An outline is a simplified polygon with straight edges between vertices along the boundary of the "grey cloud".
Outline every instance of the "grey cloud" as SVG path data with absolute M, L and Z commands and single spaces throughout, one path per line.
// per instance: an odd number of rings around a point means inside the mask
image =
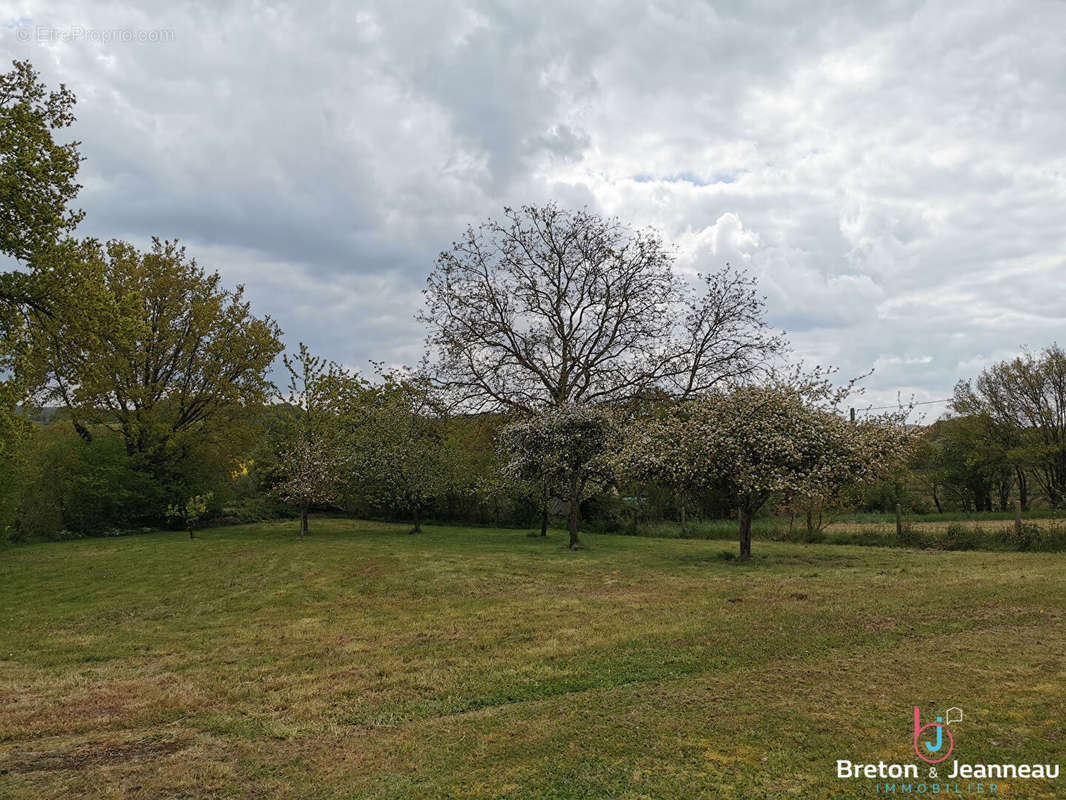
M 680 250 L 679 269 L 711 270 L 728 259 L 758 274 L 775 324 L 788 328 L 799 355 L 857 375 L 875 365 L 868 398 L 891 403 L 899 391 L 926 399 L 946 397 L 956 379 L 1021 347 L 1066 338 L 1066 161 L 1060 137 L 1066 117 L 1066 5 L 1046 3 L 760 3 L 620 2 L 505 4 L 481 2 L 325 4 L 86 4 L 31 1 L 0 10 L 0 52 L 31 58 L 50 83 L 66 82 L 79 94 L 77 137 L 83 140 L 85 233 L 144 241 L 152 234 L 181 237 L 202 262 L 245 284 L 258 309 L 279 319 L 290 343 L 300 339 L 345 364 L 417 359 L 421 333 L 412 316 L 433 258 L 468 225 L 509 205 L 553 199 L 658 227 Z M 17 33 L 27 26 L 169 29 L 170 43 L 23 42 Z

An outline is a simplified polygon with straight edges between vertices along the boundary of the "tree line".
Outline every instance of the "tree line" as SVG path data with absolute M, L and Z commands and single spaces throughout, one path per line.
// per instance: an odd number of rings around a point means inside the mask
M 171 524 L 193 531 L 204 518 L 250 520 L 295 513 L 303 536 L 315 510 L 408 518 L 417 532 L 425 517 L 519 525 L 565 517 L 570 547 L 579 548 L 582 519 L 617 527 L 667 515 L 736 514 L 741 557 L 751 556 L 751 518 L 769 506 L 804 512 L 809 527 L 891 485 L 927 484 L 938 506 L 965 496 L 984 506 L 1007 485 L 1030 501 L 1033 482 L 1052 506 L 1066 500 L 1061 351 L 1055 347 L 994 368 L 955 392 L 958 417 L 919 431 L 904 425 L 904 412 L 849 418 L 840 412 L 855 386 L 835 387 L 831 371 L 789 369 L 787 339 L 767 326 L 765 305 L 752 276 L 729 265 L 692 283 L 673 271 L 673 252 L 656 231 L 552 204 L 505 209 L 502 216 L 469 228 L 440 254 L 428 277 L 419 318 L 426 327 L 426 356 L 415 369 L 376 367 L 365 376 L 299 346 L 286 354 L 276 322 L 254 314 L 240 287 L 228 288 L 175 242 L 156 238 L 148 249 L 76 237 L 79 145 L 54 138 L 74 121 L 74 96 L 65 86 L 50 92 L 27 62 L 0 77 L 0 250 L 18 265 L 0 276 L 0 365 L 4 377 L 0 410 L 0 522 L 9 537 L 84 535 Z M 280 356 L 283 379 L 278 387 L 270 372 Z

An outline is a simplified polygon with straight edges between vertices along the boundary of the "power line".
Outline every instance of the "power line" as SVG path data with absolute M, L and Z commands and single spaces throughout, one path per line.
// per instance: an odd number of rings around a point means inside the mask
M 903 404 L 899 404 L 888 406 L 863 408 L 857 410 L 865 411 L 896 409 L 903 407 L 909 407 L 950 402 L 954 399 L 952 398 L 946 398 L 948 399 L 925 401 L 905 405 Z

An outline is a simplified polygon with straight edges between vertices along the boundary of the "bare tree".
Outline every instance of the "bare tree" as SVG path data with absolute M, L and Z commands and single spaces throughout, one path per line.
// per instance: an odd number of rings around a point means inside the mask
M 505 210 L 504 218 L 469 228 L 461 239 L 440 255 L 425 291 L 426 304 L 419 318 L 428 325 L 431 372 L 459 404 L 476 411 L 491 408 L 529 414 L 546 408 L 627 400 L 656 392 L 684 398 L 757 371 L 784 346 L 783 337 L 769 332 L 764 321 L 764 304 L 750 275 L 729 267 L 702 278 L 704 293 L 697 294 L 672 272 L 672 256 L 654 230 L 639 230 L 585 210 L 573 212 L 550 205 Z

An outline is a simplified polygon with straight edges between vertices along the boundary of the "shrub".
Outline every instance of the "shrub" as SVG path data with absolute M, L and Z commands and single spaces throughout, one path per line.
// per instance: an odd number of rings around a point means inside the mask
M 632 510 L 621 497 L 609 494 L 597 494 L 583 501 L 581 508 L 582 519 L 587 530 L 591 532 L 612 533 L 620 532 L 631 528 Z
M 68 424 L 54 424 L 36 432 L 21 478 L 17 526 L 21 536 L 50 538 L 101 534 L 108 529 L 135 527 L 158 520 L 165 506 L 162 492 L 126 453 L 123 443 L 115 436 L 99 435 L 87 441 L 76 435 Z
M 905 547 L 926 548 L 930 546 L 930 541 L 924 532 L 918 529 L 910 523 L 905 522 L 898 537 L 898 544 Z
M 969 550 L 980 549 L 984 545 L 988 545 L 988 539 L 978 526 L 967 526 L 961 523 L 955 522 L 950 524 L 939 538 L 939 545 L 945 550 Z
M 1054 552 L 1066 550 L 1066 526 L 1056 523 L 1045 526 L 1034 523 L 1024 523 L 1019 532 L 1014 525 L 1004 527 L 994 532 L 993 539 L 997 545 L 1005 549 L 1024 551 L 1045 552 Z

